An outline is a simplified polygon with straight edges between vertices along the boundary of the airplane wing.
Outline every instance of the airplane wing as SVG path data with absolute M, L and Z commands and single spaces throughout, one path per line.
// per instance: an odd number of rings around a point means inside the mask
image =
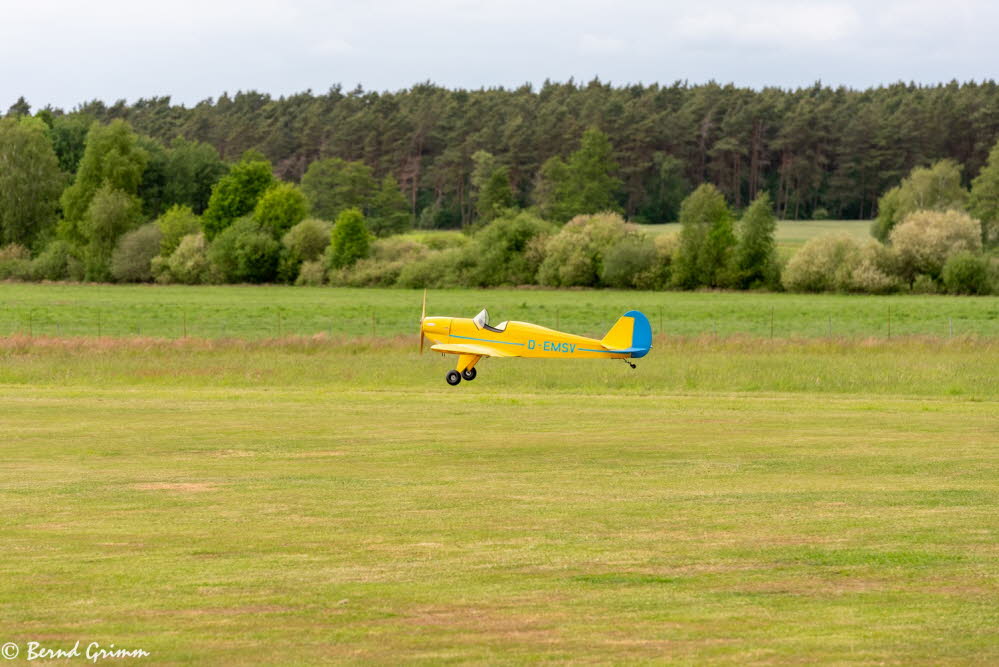
M 473 344 L 437 344 L 430 347 L 432 351 L 451 354 L 470 355 L 492 357 L 508 357 L 517 356 L 495 348 L 483 345 Z

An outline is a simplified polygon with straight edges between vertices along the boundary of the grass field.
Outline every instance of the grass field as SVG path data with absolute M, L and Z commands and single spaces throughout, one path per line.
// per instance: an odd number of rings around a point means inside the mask
M 314 663 L 319 661 L 632 662 L 979 664 L 999 662 L 999 459 L 999 343 L 993 340 L 795 341 L 741 338 L 659 339 L 636 371 L 613 362 L 483 361 L 477 380 L 449 389 L 442 380 L 449 362 L 433 354 L 417 357 L 411 337 L 333 343 L 323 338 L 266 342 L 0 338 L 0 537 L 0 640 L 69 649 L 76 640 L 148 650 L 156 662 Z
M 514 318 L 579 333 L 601 336 L 626 309 L 640 309 L 649 316 L 654 330 L 671 335 L 752 335 L 766 337 L 880 337 L 918 335 L 999 337 L 999 297 L 816 295 L 704 292 L 691 293 L 584 290 L 497 289 L 487 290 L 431 290 L 428 301 L 429 314 L 470 317 L 486 306 L 496 321 Z M 139 285 L 59 285 L 0 283 L 0 334 L 49 335 L 266 338 L 288 335 L 369 336 L 416 335 L 422 293 L 417 290 L 321 288 L 278 286 L 221 286 L 199 287 Z

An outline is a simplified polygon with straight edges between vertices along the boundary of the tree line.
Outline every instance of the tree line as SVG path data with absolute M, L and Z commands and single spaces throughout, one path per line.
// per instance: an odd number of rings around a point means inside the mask
M 56 119 L 59 162 L 68 173 L 82 154 L 82 137 L 92 121 L 127 120 L 138 133 L 168 145 L 178 136 L 213 146 L 224 160 L 233 162 L 250 149 L 270 159 L 279 178 L 297 183 L 316 159 L 334 157 L 367 165 L 379 182 L 389 175 L 400 184 L 415 220 L 425 228 L 457 228 L 473 223 L 478 214 L 471 195 L 478 151 L 488 151 L 507 171 L 517 205 L 534 204 L 540 175 L 551 158 L 564 158 L 578 147 L 583 131 L 595 126 L 607 134 L 618 169 L 613 201 L 628 219 L 643 222 L 676 221 L 681 200 L 701 183 L 713 182 L 738 211 L 763 190 L 769 191 L 779 218 L 867 219 L 875 215 L 878 197 L 915 167 L 946 157 L 961 166 L 965 186 L 980 169 L 999 134 L 999 88 L 994 81 L 921 85 L 901 83 L 863 90 L 816 85 L 793 90 L 770 88 L 757 90 L 713 83 L 691 85 L 686 83 L 616 86 L 596 80 L 583 84 L 571 81 L 510 89 L 450 90 L 427 82 L 393 93 L 333 87 L 321 95 L 310 91 L 278 98 L 252 91 L 205 100 L 190 107 L 173 104 L 168 96 L 117 103 L 87 102 L 68 113 L 45 108 Z M 11 111 L 24 111 L 28 104 L 22 100 Z
M 380 174 L 369 162 L 337 156 L 316 158 L 307 164 L 297 181 L 285 180 L 268 156 L 252 147 L 231 163 L 212 144 L 178 135 L 168 142 L 137 132 L 126 120 L 87 121 L 81 111 L 63 115 L 47 108 L 35 114 L 21 100 L 0 124 L 0 278 L 107 281 L 214 282 L 292 282 L 301 284 L 470 285 L 526 284 L 686 289 L 709 288 L 873 291 L 936 290 L 983 293 L 993 290 L 996 262 L 986 254 L 999 240 L 999 143 L 972 179 L 957 161 L 947 158 L 914 168 L 879 195 L 872 232 L 877 241 L 862 247 L 852 241 L 823 239 L 802 249 L 786 266 L 775 253 L 773 234 L 783 194 L 760 186 L 745 207 L 719 184 L 703 183 L 688 193 L 681 159 L 671 155 L 652 158 L 664 175 L 659 194 L 675 202 L 681 234 L 654 239 L 625 222 L 627 170 L 610 135 L 596 125 L 583 130 L 571 149 L 548 157 L 537 168 L 527 202 L 510 161 L 481 147 L 472 152 L 464 197 L 471 213 L 462 235 L 416 238 L 397 236 L 414 225 L 434 228 L 446 205 L 437 200 L 416 213 L 411 191 L 391 173 Z M 959 254 L 960 269 L 946 267 Z

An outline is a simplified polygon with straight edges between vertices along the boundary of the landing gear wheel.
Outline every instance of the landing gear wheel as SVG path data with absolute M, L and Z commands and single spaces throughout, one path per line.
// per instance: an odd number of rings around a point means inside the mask
M 477 370 L 473 367 L 462 371 L 461 375 L 463 379 L 467 381 L 471 381 L 475 379 L 477 375 Z
M 455 370 L 449 370 L 446 375 L 446 380 L 448 384 L 454 386 L 459 384 L 461 380 L 461 375 Z

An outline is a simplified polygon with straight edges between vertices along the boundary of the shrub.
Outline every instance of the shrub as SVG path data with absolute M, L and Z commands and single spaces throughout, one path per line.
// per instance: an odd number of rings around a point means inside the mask
M 877 218 L 872 227 L 872 235 L 883 242 L 888 239 L 894 227 L 914 212 L 924 210 L 943 211 L 952 210 L 963 210 L 968 194 L 961 184 L 961 166 L 952 160 L 947 159 L 936 162 L 929 167 L 915 167 L 900 185 L 887 191 L 879 200 Z
M 174 205 L 155 221 L 161 233 L 160 254 L 164 257 L 169 257 L 176 249 L 183 238 L 190 234 L 195 234 L 201 231 L 201 223 L 199 218 L 189 206 Z
M 294 284 L 301 286 L 318 286 L 323 284 L 326 272 L 324 262 L 320 260 L 302 262 L 299 272 Z
M 331 241 L 327 256 L 330 269 L 340 269 L 351 265 L 368 255 L 370 241 L 363 214 L 357 208 L 351 208 L 343 211 L 338 217 L 331 234 Z
M 898 256 L 900 276 L 911 282 L 917 274 L 924 273 L 938 279 L 948 255 L 963 250 L 976 252 L 981 250 L 981 224 L 965 213 L 952 210 L 944 212 L 923 210 L 912 213 L 893 229 L 890 235 L 892 245 Z
M 968 251 L 960 251 L 950 255 L 947 259 L 942 270 L 942 277 L 943 283 L 949 293 L 956 294 L 970 294 L 974 295 L 987 294 L 991 291 L 990 287 L 988 258 Z
M 212 244 L 208 252 L 208 256 L 214 269 L 224 282 L 235 283 L 246 282 L 255 283 L 272 281 L 276 275 L 281 246 L 270 234 L 262 230 L 256 221 L 247 217 L 237 221 L 222 231 Z
M 651 275 L 657 263 L 657 250 L 654 242 L 643 234 L 632 234 L 621 239 L 605 251 L 600 277 L 601 283 L 610 287 L 623 289 L 640 287 L 649 288 L 654 279 Z
M 915 277 L 909 290 L 914 294 L 938 294 L 940 291 L 940 286 L 934 278 L 925 274 L 920 274 Z
M 297 185 L 290 183 L 278 183 L 267 190 L 260 198 L 256 204 L 253 215 L 264 231 L 268 231 L 276 238 L 280 238 L 289 230 L 304 220 L 309 212 L 309 205 L 305 195 Z
M 314 261 L 320 258 L 330 243 L 331 223 L 314 218 L 304 220 L 293 227 L 282 237 L 283 248 L 279 273 L 283 280 L 290 281 L 298 275 L 301 264 L 306 261 Z
M 208 259 L 207 244 L 204 234 L 200 232 L 183 237 L 175 250 L 168 259 L 160 258 L 154 260 L 154 267 L 158 264 L 163 267 L 157 271 L 157 282 L 174 282 L 184 284 L 200 284 L 210 282 L 212 277 L 211 264 Z
M 534 283 L 543 257 L 537 244 L 532 245 L 533 239 L 547 237 L 555 232 L 555 226 L 530 213 L 522 212 L 502 216 L 485 225 L 474 237 L 472 242 L 466 249 L 468 270 L 462 282 L 470 286 L 522 285 Z
M 892 250 L 875 241 L 871 241 L 862 247 L 857 265 L 850 273 L 845 284 L 840 286 L 851 291 L 875 294 L 883 294 L 897 292 L 901 287 L 901 281 L 897 275 L 897 259 Z
M 203 216 L 204 230 L 208 239 L 213 240 L 225 229 L 241 217 L 252 212 L 261 196 L 276 182 L 269 162 L 257 159 L 253 156 L 248 156 L 239 163 L 233 166 L 229 173 L 213 186 L 208 205 Z
M 410 235 L 413 239 L 432 250 L 445 250 L 451 248 L 459 248 L 469 244 L 471 241 L 470 237 L 460 232 L 454 231 L 441 231 Z
M 122 282 L 147 282 L 153 279 L 151 264 L 152 259 L 160 254 L 162 235 L 156 223 L 149 223 L 125 234 L 120 238 L 111 258 L 111 273 L 115 280 Z
M 627 225 L 620 215 L 613 213 L 577 216 L 567 223 L 558 234 L 550 238 L 545 248 L 545 257 L 538 271 L 538 279 L 541 284 L 553 286 L 594 286 L 598 284 L 603 267 L 604 252 L 631 233 L 636 233 L 634 227 Z
M 853 238 L 844 233 L 821 236 L 811 239 L 792 257 L 783 273 L 782 282 L 785 288 L 792 291 L 811 292 L 831 291 L 849 288 L 851 274 L 859 266 L 861 258 L 861 248 Z
M 402 269 L 397 281 L 397 286 L 411 288 L 434 288 L 456 286 L 460 285 L 457 276 L 462 272 L 464 256 L 460 249 L 452 248 L 447 250 L 431 251 L 422 259 L 408 263 Z
M 76 250 L 68 241 L 56 240 L 49 244 L 41 254 L 33 260 L 31 268 L 32 277 L 36 280 L 81 280 L 83 275 L 83 266 L 76 254 Z
M 0 279 L 29 279 L 31 276 L 31 263 L 30 252 L 22 245 L 14 243 L 0 248 Z

